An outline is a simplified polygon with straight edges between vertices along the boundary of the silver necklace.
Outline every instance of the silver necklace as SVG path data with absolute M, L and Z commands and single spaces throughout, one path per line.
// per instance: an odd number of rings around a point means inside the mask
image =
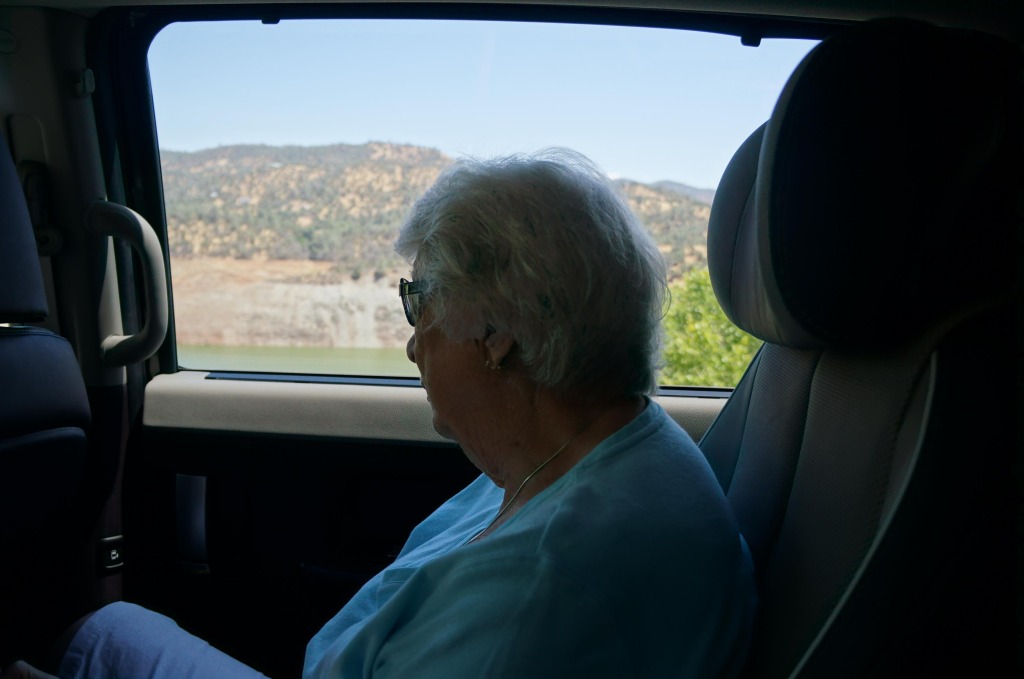
M 590 420 L 581 428 L 569 436 L 553 454 L 543 461 L 527 475 L 508 501 L 501 507 L 496 515 L 487 526 L 472 537 L 467 543 L 471 543 L 475 541 L 479 538 L 497 522 L 511 506 L 529 481 L 567 448 L 572 441 L 592 424 L 594 420 Z

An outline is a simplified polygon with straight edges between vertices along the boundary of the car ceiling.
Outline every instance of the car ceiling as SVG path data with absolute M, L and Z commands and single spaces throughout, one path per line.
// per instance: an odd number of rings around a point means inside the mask
M 1014 41 L 1021 41 L 1024 28 L 1024 4 L 1013 0 L 978 0 L 971 2 L 956 0 L 933 1 L 925 3 L 918 0 L 861 0 L 803 1 L 695 0 L 541 0 L 527 3 L 504 3 L 483 1 L 443 3 L 457 13 L 457 7 L 471 5 L 504 5 L 522 11 L 531 6 L 540 8 L 546 6 L 603 8 L 614 10 L 651 10 L 727 16 L 841 22 L 896 16 L 926 20 L 936 24 L 981 30 L 997 34 Z M 315 5 L 293 1 L 235 0 L 213 3 L 184 0 L 152 0 L 140 3 L 129 0 L 0 0 L 0 6 L 43 7 L 60 9 L 88 16 L 110 7 L 179 6 L 202 4 L 206 7 L 240 5 L 272 5 L 293 7 L 297 10 L 303 6 L 314 11 L 327 5 L 363 6 L 369 8 L 376 4 L 402 5 L 410 9 L 430 3 L 436 7 L 439 3 L 413 2 L 338 2 Z

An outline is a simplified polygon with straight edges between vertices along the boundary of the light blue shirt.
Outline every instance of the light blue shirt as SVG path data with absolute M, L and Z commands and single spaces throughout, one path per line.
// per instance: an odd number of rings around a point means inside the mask
M 417 679 L 475 677 L 711 677 L 736 675 L 745 656 L 756 601 L 751 558 L 715 477 L 694 442 L 652 401 L 641 415 L 598 445 L 566 474 L 536 496 L 485 539 L 467 545 L 470 539 L 488 526 L 500 507 L 504 492 L 482 475 L 415 528 L 395 562 L 368 582 L 308 644 L 303 677 L 411 677 Z

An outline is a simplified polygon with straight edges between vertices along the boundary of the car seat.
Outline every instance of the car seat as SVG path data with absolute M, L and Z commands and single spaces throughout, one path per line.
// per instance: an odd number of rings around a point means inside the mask
M 981 667 L 1008 669 L 1014 666 L 1015 554 L 1016 374 L 1015 315 L 1022 197 L 1021 70 L 1020 55 L 995 39 L 899 19 L 862 24 L 836 34 L 813 49 L 790 77 L 769 120 L 738 149 L 716 192 L 709 225 L 709 264 L 715 293 L 732 322 L 766 342 L 700 444 L 732 505 L 754 558 L 761 602 L 745 673 L 750 677 L 971 676 Z
M 92 466 L 89 450 L 90 409 L 84 382 L 73 350 L 65 339 L 45 329 L 21 324 L 42 320 L 47 314 L 47 304 L 31 221 L 18 176 L 4 139 L 0 138 L 0 549 L 0 667 L 17 657 L 33 656 L 42 644 L 70 622 L 59 614 L 70 597 L 71 575 L 84 547 L 95 516 L 83 511 Z

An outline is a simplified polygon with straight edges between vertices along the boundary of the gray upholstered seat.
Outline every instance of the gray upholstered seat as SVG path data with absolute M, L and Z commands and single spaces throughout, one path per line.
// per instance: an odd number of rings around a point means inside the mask
M 1021 144 L 1018 57 L 999 43 L 914 23 L 893 21 L 858 26 L 821 43 L 794 72 L 768 122 L 745 142 L 726 171 L 715 198 L 709 230 L 709 256 L 715 292 L 731 320 L 766 343 L 702 443 L 751 546 L 760 585 L 761 606 L 747 669 L 750 676 L 951 676 L 982 663 L 1011 667 L 1013 646 L 1013 523 L 1015 263 L 1020 229 Z
M 0 549 L 0 666 L 36 650 L 33 645 L 44 641 L 70 622 L 59 615 L 69 598 L 69 574 L 82 553 L 94 516 L 83 510 L 96 504 L 87 502 L 86 490 L 91 469 L 88 442 L 90 410 L 81 372 L 72 348 L 65 339 L 46 330 L 20 323 L 42 320 L 48 312 L 31 222 L 18 178 L 5 142 L 0 138 L 0 324 L 0 370 Z

